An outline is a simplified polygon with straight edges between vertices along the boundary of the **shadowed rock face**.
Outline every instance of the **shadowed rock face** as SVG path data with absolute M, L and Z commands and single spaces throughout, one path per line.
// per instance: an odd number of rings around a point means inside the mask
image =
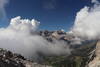
M 69 35 L 63 31 L 40 31 L 38 34 L 43 37 L 49 42 L 53 42 L 53 39 L 60 40 L 61 40 L 67 43 L 68 45 L 69 43 L 70 48 L 73 49 L 71 53 L 71 55 L 67 56 L 66 55 L 54 56 L 44 56 L 42 53 L 41 56 L 43 55 L 43 61 L 39 63 L 37 62 L 33 62 L 29 60 L 28 60 L 19 54 L 14 53 L 10 51 L 5 50 L 1 48 L 0 51 L 0 67 L 98 67 L 98 65 L 100 61 L 99 62 L 100 58 L 99 60 L 100 56 L 100 42 L 97 43 L 97 41 L 87 41 L 84 43 L 76 45 L 75 44 L 71 44 L 73 40 L 75 37 L 73 35 Z M 97 66 L 95 66 L 96 64 Z

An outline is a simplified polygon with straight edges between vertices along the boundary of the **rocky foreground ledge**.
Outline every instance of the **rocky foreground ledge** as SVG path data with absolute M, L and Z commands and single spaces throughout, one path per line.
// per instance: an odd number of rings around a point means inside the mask
M 43 65 L 33 62 L 29 60 L 28 60 L 19 54 L 13 53 L 9 51 L 5 50 L 4 51 L 1 47 L 0 49 L 0 67 L 50 67 L 52 66 Z

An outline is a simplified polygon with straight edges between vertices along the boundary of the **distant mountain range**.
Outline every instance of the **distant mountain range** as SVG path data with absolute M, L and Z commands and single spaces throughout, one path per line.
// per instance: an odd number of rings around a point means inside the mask
M 53 56 L 55 55 L 51 56 L 46 56 L 42 54 L 40 54 L 40 58 L 41 56 L 43 60 L 42 61 L 34 62 L 36 61 L 31 61 L 26 58 L 20 54 L 14 53 L 10 51 L 6 50 L 5 51 L 2 47 L 0 50 L 0 67 L 99 67 L 100 63 L 99 63 L 100 61 L 99 60 L 100 54 L 99 56 L 100 50 L 99 52 L 100 48 L 100 41 L 94 40 L 89 41 L 87 40 L 82 42 L 82 44 L 74 43 L 74 38 L 76 37 L 65 32 L 60 30 L 61 31 L 49 31 L 45 30 L 47 31 L 40 31 L 35 34 L 37 34 L 41 36 L 47 40 L 47 41 L 52 43 L 55 40 L 63 41 L 68 44 L 71 49 L 74 49 L 71 52 L 71 54 L 67 56 L 68 55 Z

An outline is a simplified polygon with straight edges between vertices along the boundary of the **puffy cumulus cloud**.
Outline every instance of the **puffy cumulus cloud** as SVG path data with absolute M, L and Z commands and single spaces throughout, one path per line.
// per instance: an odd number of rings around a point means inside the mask
M 21 19 L 21 17 L 19 16 L 15 18 L 12 18 L 11 20 L 9 28 L 10 26 L 10 28 L 18 31 L 24 32 L 27 33 L 25 32 L 29 33 L 36 30 L 38 27 L 40 23 L 40 22 L 37 21 L 33 19 L 32 20 L 26 19 Z
M 75 23 L 72 29 L 72 33 L 73 33 L 77 36 L 87 39 L 100 39 L 100 5 L 98 1 L 96 0 L 92 0 L 93 4 L 95 2 L 94 6 L 92 7 L 90 7 L 86 6 L 79 11 L 76 16 Z
M 41 54 L 39 53 L 46 55 L 62 55 L 66 54 L 66 55 L 70 54 L 71 49 L 69 49 L 69 47 L 63 42 L 54 41 L 54 43 L 51 43 L 46 40 L 42 37 L 38 35 L 34 34 L 34 33 L 37 29 L 39 24 L 39 22 L 33 19 L 31 20 L 25 19 L 21 19 L 20 15 L 19 17 L 12 18 L 10 24 L 7 28 L 0 28 L 0 48 L 4 48 L 10 50 L 14 52 L 19 53 L 23 55 L 28 58 L 32 58 L 36 59 L 40 57 L 38 54 Z M 33 33 L 31 33 L 32 31 Z
M 5 16 L 6 15 L 5 10 L 5 6 L 8 2 L 8 0 L 0 0 L 0 18 L 2 18 L 2 20 Z

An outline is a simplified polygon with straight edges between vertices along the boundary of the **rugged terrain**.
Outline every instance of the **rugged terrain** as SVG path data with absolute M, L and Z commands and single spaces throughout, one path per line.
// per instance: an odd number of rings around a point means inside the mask
M 39 55 L 42 56 L 43 61 L 38 62 L 32 61 L 29 60 L 20 54 L 17 54 L 7 50 L 4 50 L 2 47 L 0 50 L 0 67 L 98 67 L 100 64 L 99 57 L 100 59 L 100 42 L 96 40 L 82 42 L 82 44 L 76 43 L 77 44 L 73 43 L 77 41 L 75 41 L 75 36 L 69 34 L 61 30 L 59 31 L 41 31 L 37 32 L 38 34 L 39 35 L 43 37 L 49 42 L 53 42 L 54 39 L 58 40 L 62 41 L 61 40 L 67 43 L 71 49 L 74 49 L 71 52 L 71 54 L 67 56 L 66 55 L 54 56 L 45 56 L 41 54 Z

